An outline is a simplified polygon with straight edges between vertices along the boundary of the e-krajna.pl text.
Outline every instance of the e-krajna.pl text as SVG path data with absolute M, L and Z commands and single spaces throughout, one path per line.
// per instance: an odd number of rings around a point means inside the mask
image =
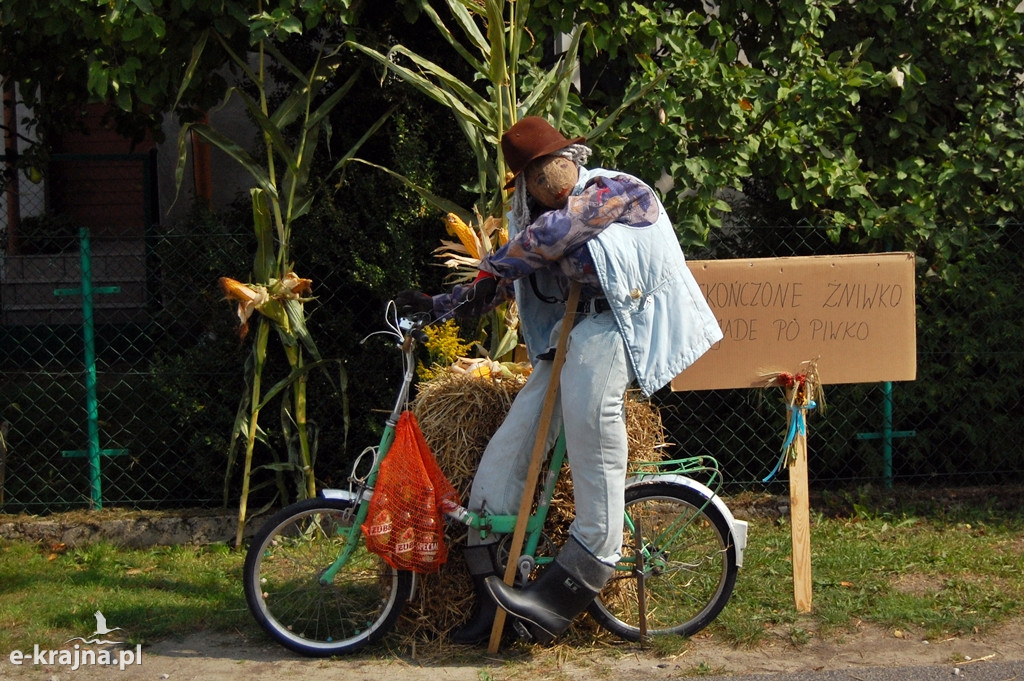
M 141 644 L 137 644 L 134 649 L 128 648 L 114 650 L 104 649 L 83 649 L 77 644 L 71 649 L 50 650 L 41 649 L 37 643 L 31 653 L 19 650 L 12 651 L 9 656 L 10 663 L 17 666 L 24 664 L 33 665 L 70 665 L 70 670 L 74 671 L 84 666 L 116 666 L 122 671 L 130 665 L 141 665 L 142 661 Z

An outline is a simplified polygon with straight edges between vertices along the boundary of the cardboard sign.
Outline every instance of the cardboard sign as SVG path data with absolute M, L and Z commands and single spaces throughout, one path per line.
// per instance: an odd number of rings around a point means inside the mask
M 898 253 L 733 260 L 689 261 L 690 268 L 722 328 L 725 338 L 671 382 L 674 391 L 765 387 L 765 375 L 778 371 L 798 372 L 803 362 L 816 359 L 819 378 L 823 384 L 913 380 L 916 376 L 916 326 L 914 253 Z

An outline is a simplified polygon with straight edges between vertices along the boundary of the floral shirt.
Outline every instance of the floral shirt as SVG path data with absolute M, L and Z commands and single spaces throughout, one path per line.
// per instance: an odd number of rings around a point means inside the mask
M 569 197 L 565 207 L 545 212 L 498 250 L 481 261 L 479 269 L 500 279 L 494 299 L 484 309 L 490 309 L 513 296 L 512 282 L 543 269 L 552 269 L 571 279 L 593 288 L 598 287 L 598 280 L 587 243 L 614 222 L 635 227 L 648 227 L 658 219 L 659 205 L 651 189 L 630 176 L 619 175 L 610 177 L 596 177 L 578 194 Z M 449 293 L 433 297 L 435 313 L 449 312 L 471 295 L 472 284 L 455 286 Z

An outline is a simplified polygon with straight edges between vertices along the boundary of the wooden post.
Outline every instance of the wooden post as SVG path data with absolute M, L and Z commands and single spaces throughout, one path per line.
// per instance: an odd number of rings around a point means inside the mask
M 814 379 L 800 400 L 794 391 L 786 392 L 790 430 L 778 464 L 763 482 L 768 482 L 785 467 L 789 469 L 792 536 L 792 561 L 796 610 L 807 613 L 811 608 L 811 574 L 806 417 L 808 409 L 821 408 L 819 371 L 832 384 L 908 381 L 916 379 L 915 254 L 905 252 L 848 255 L 694 261 L 687 262 L 725 337 L 671 382 L 673 391 L 793 387 L 800 375 L 774 369 L 807 366 L 807 380 Z M 860 439 L 893 437 L 890 419 L 880 433 L 857 434 Z
M 573 282 L 571 286 L 554 358 L 552 365 L 552 371 L 545 395 L 537 428 L 533 450 L 510 547 L 504 578 L 505 585 L 513 586 L 527 526 L 541 467 L 546 451 L 547 435 L 552 417 L 560 382 L 560 372 L 565 359 L 565 355 L 569 334 L 572 328 L 577 305 L 580 297 L 581 286 L 580 282 Z M 494 655 L 498 650 L 507 613 L 500 606 L 496 612 L 489 641 L 488 652 Z
M 804 424 L 798 425 L 793 444 L 795 458 L 789 467 L 792 564 L 795 608 L 799 613 L 810 613 L 812 601 L 812 586 L 810 544 L 807 440 L 804 409 L 801 405 L 796 405 L 790 410 L 789 419 L 800 419 Z

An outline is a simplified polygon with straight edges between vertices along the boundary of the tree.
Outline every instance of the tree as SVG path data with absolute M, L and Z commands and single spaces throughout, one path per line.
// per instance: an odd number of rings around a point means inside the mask
M 5 0 L 0 7 L 0 78 L 17 84 L 22 102 L 31 113 L 23 125 L 35 131 L 35 139 L 24 139 L 23 164 L 42 168 L 53 143 L 64 133 L 80 125 L 82 108 L 89 102 L 111 102 L 111 116 L 118 131 L 131 140 L 140 140 L 148 134 L 160 140 L 162 118 L 171 110 L 197 37 L 212 27 L 236 49 L 243 49 L 248 41 L 249 4 L 230 0 L 114 0 L 101 4 L 67 0 L 40 3 L 29 0 Z M 185 117 L 193 117 L 217 104 L 226 86 L 224 66 L 229 63 L 225 54 L 210 51 L 196 70 L 197 74 L 181 100 Z
M 955 0 L 908 3 L 897 0 L 872 0 L 868 2 L 726 0 L 712 13 L 697 1 L 536 0 L 530 4 L 528 40 L 517 50 L 530 66 L 551 64 L 553 37 L 585 25 L 580 46 L 582 89 L 566 99 L 565 127 L 593 131 L 632 93 L 660 78 L 657 94 L 630 108 L 607 133 L 593 139 L 601 162 L 655 180 L 665 171 L 675 183 L 665 198 L 687 242 L 699 242 L 730 208 L 723 201 L 722 189 L 748 190 L 757 211 L 829 225 L 834 238 L 911 247 L 924 240 L 934 244 L 937 259 L 948 258 L 947 233 L 957 223 L 1021 216 L 1024 152 L 1019 122 L 1024 112 L 1020 74 L 1024 72 L 1024 35 L 1021 13 L 1005 2 Z M 116 0 L 101 6 L 62 0 L 41 7 L 29 0 L 6 0 L 0 10 L 0 72 L 18 81 L 45 140 L 78 118 L 60 115 L 90 98 L 107 97 L 117 104 L 119 126 L 131 133 L 155 129 L 171 103 L 198 34 L 213 26 L 238 52 L 248 40 L 249 4 L 227 0 Z M 223 91 L 226 54 L 208 49 L 181 101 L 185 118 L 212 105 Z M 395 6 L 388 32 L 402 33 L 394 22 L 402 13 L 425 24 L 425 10 L 444 3 L 408 2 Z M 330 4 L 346 10 L 352 32 L 366 32 L 348 1 Z M 295 31 L 302 25 L 277 24 L 278 30 Z M 282 12 L 300 2 L 283 3 Z
M 1024 111 L 1021 77 L 1024 72 L 1024 16 L 1010 4 L 970 0 L 912 3 L 878 0 L 867 2 L 830 4 L 831 18 L 820 40 L 823 50 L 830 54 L 856 47 L 862 64 L 887 77 L 881 87 L 862 88 L 849 113 L 849 125 L 842 142 L 863 175 L 865 192 L 857 206 L 834 206 L 848 220 L 847 227 L 868 238 L 887 239 L 912 247 L 934 235 L 937 229 L 955 231 L 957 225 L 993 224 L 1008 218 L 1020 218 L 1024 204 L 1024 136 L 1019 124 Z M 781 12 L 755 11 L 754 3 L 740 2 L 728 9 L 731 18 L 748 17 L 736 26 L 742 44 L 763 42 L 766 34 L 777 44 L 777 32 L 787 30 Z M 747 52 L 755 66 L 770 67 L 778 48 L 761 47 Z M 767 162 L 759 170 L 766 177 L 785 169 Z M 797 189 L 793 189 L 794 204 L 802 203 Z
M 1010 4 L 969 0 L 914 3 L 886 0 L 865 2 L 726 0 L 710 14 L 700 2 L 625 2 L 536 0 L 531 23 L 539 44 L 583 21 L 594 27 L 580 49 L 583 61 L 582 116 L 600 116 L 631 86 L 663 74 L 667 83 L 647 105 L 630 109 L 621 122 L 622 134 L 601 139 L 601 159 L 655 179 L 664 169 L 676 183 L 665 202 L 691 240 L 699 241 L 728 208 L 721 201 L 723 188 L 748 189 L 760 200 L 754 210 L 829 226 L 833 238 L 911 248 L 931 238 L 947 244 L 958 224 L 1020 217 L 1024 206 L 1024 151 L 1019 123 L 1024 113 L 1021 79 L 1024 68 L 1022 17 Z

